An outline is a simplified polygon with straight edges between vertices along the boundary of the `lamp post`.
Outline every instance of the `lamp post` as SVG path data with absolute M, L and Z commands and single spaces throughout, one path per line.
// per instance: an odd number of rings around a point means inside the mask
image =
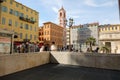
M 67 20 L 65 21 L 67 26 L 67 21 L 69 24 L 68 23 L 69 30 L 69 51 L 71 51 L 71 47 L 70 36 L 70 29 L 72 26 L 74 21 L 73 18 L 69 18 L 68 22 Z
M 119 14 L 119 20 L 120 18 L 120 0 L 118 0 L 118 4 Z

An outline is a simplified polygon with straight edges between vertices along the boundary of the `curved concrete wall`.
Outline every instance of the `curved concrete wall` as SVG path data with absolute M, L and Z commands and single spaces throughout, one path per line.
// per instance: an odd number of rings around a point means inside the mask
M 49 61 L 50 53 L 46 52 L 41 52 L 43 53 L 23 53 L 17 54 L 19 53 L 15 54 L 0 54 L 0 76 L 6 75 L 12 73 L 23 70 L 37 66 L 44 64 L 49 63 Z
M 120 70 L 120 55 L 118 54 L 102 54 L 98 53 L 100 54 L 96 53 L 92 54 L 93 53 L 86 54 L 70 52 L 71 53 L 67 52 L 51 52 L 51 57 L 50 59 L 52 63 L 58 63 L 63 64 L 76 65 L 88 67 L 102 68 L 107 69 Z

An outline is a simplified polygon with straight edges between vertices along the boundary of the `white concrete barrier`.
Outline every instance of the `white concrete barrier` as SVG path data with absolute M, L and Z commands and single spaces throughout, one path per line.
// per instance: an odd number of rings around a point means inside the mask
M 12 73 L 23 70 L 37 66 L 44 64 L 49 63 L 50 53 L 48 52 L 43 52 L 41 53 L 23 53 L 17 54 L 19 53 L 15 54 L 0 54 L 0 76 L 6 75 Z
M 107 54 L 93 53 L 95 54 L 90 53 L 86 54 L 71 52 L 51 52 L 51 59 L 50 57 L 51 63 L 58 63 L 63 64 L 76 65 L 88 67 L 102 68 L 107 69 L 120 70 L 120 54 Z

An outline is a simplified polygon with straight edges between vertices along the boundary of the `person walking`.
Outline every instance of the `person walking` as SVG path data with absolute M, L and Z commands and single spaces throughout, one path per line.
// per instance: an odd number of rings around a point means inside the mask
M 43 52 L 45 50 L 45 46 L 43 45 L 42 45 L 39 52 Z
M 55 42 L 52 42 L 52 44 L 50 48 L 51 51 L 57 51 L 57 45 L 56 47 Z

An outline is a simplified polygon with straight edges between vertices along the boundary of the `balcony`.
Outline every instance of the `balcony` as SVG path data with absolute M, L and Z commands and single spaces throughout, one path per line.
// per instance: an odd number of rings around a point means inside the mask
M 19 17 L 20 20 L 28 22 L 33 24 L 37 21 L 32 20 L 28 18 L 23 17 Z

